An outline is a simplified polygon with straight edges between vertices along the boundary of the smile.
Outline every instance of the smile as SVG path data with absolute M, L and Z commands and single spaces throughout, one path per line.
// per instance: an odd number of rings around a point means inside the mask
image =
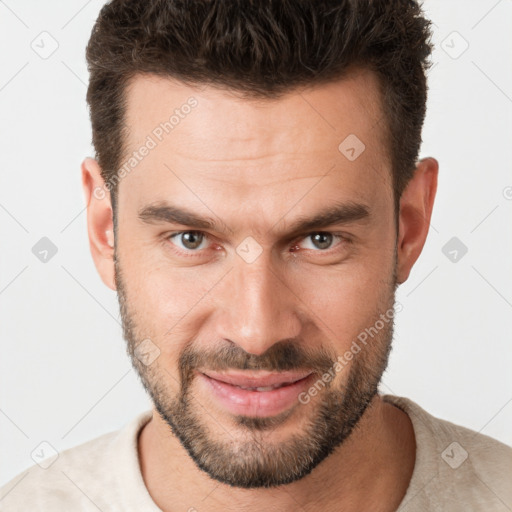
M 308 371 L 298 372 L 294 371 L 274 373 L 259 371 L 244 371 L 216 372 L 204 370 L 197 373 L 200 382 L 205 392 L 209 394 L 224 410 L 233 414 L 260 417 L 267 417 L 276 415 L 299 403 L 298 396 L 308 385 L 313 376 L 312 372 Z

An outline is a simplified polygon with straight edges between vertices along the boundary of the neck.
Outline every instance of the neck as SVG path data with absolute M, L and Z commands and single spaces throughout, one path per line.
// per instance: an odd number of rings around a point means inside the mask
M 399 409 L 376 396 L 349 438 L 307 476 L 300 480 L 287 485 L 269 489 L 247 489 L 235 488 L 211 479 L 205 472 L 199 470 L 175 436 L 171 434 L 168 426 L 154 410 L 152 418 L 141 431 L 138 444 L 142 475 L 147 488 L 154 502 L 165 512 L 173 510 L 207 510 L 211 512 L 233 510 L 248 512 L 264 510 L 295 511 L 298 507 L 306 512 L 321 510 L 328 512 L 342 510 L 346 512 L 368 509 L 381 512 L 396 510 L 405 494 L 413 471 L 416 451 L 413 427 L 407 415 Z

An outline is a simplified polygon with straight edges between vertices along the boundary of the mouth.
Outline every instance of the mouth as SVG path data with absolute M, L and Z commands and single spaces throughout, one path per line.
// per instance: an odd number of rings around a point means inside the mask
M 278 373 L 259 371 L 247 371 L 247 370 L 235 372 L 215 372 L 206 370 L 201 372 L 208 377 L 227 384 L 245 389 L 261 391 L 267 391 L 295 383 L 310 375 L 312 371 L 292 372 L 278 372 Z
M 251 371 L 238 371 L 216 372 L 207 370 L 197 371 L 200 382 L 206 387 L 206 392 L 210 395 L 220 404 L 222 408 L 234 414 L 259 417 L 269 417 L 280 413 L 299 403 L 298 396 L 309 384 L 314 374 L 310 371 L 295 371 L 277 372 Z

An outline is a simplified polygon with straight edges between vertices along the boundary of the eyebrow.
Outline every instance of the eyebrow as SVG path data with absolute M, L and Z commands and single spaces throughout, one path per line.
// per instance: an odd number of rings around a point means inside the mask
M 350 223 L 358 221 L 367 220 L 370 215 L 370 208 L 363 204 L 351 202 L 345 203 L 336 203 L 322 210 L 312 217 L 302 216 L 298 217 L 287 229 L 289 237 L 302 233 L 317 230 L 330 226 Z M 162 222 L 184 225 L 190 228 L 201 230 L 225 231 L 231 235 L 235 232 L 225 224 L 209 217 L 203 217 L 185 208 L 177 207 L 166 202 L 160 202 L 155 204 L 151 204 L 140 209 L 138 213 L 139 219 L 145 223 L 151 224 Z

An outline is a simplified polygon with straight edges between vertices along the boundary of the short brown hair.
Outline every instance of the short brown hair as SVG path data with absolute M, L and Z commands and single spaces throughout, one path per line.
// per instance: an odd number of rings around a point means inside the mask
M 87 94 L 92 126 L 92 140 L 105 182 L 110 183 L 124 156 L 125 133 L 123 126 L 126 106 L 125 89 L 129 79 L 140 73 L 151 73 L 180 80 L 189 85 L 206 84 L 237 91 L 248 97 L 275 98 L 297 87 L 324 83 L 342 78 L 349 68 L 360 66 L 372 69 L 378 76 L 391 164 L 396 203 L 413 173 L 419 151 L 427 97 L 426 71 L 431 50 L 430 22 L 423 17 L 420 5 L 412 0 L 113 0 L 103 7 L 93 28 L 86 54 L 90 78 Z M 114 205 L 116 200 L 117 184 L 114 180 L 110 193 Z

